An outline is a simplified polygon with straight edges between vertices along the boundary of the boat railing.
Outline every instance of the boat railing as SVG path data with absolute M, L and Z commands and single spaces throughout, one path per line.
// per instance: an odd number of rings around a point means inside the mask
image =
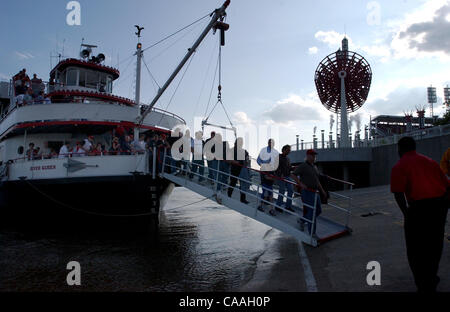
M 77 152 L 62 153 L 42 154 L 30 156 L 28 155 L 13 159 L 8 162 L 12 163 L 23 162 L 44 160 L 53 159 L 77 158 L 91 157 L 114 156 L 137 155 L 141 155 L 146 154 L 144 150 L 137 151 L 135 150 L 122 150 L 118 151 L 107 151 L 97 152 L 75 153 Z

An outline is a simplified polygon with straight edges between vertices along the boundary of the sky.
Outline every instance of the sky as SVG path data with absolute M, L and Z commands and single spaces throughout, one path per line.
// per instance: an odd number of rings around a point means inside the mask
M 368 99 L 362 108 L 351 114 L 351 120 L 359 120 L 362 128 L 375 116 L 383 114 L 403 114 L 427 105 L 426 88 L 431 85 L 437 87 L 438 101 L 434 108 L 435 115 L 443 113 L 442 101 L 443 87 L 450 83 L 448 72 L 450 64 L 450 2 L 445 0 L 418 0 L 374 1 L 352 0 L 333 1 L 263 0 L 232 0 L 227 12 L 226 22 L 231 25 L 226 34 L 226 44 L 222 49 L 222 64 L 221 79 L 223 104 L 233 124 L 238 127 L 238 133 L 250 142 L 246 145 L 253 153 L 271 137 L 275 138 L 277 149 L 286 144 L 294 144 L 298 134 L 306 143 L 311 141 L 315 129 L 318 136 L 323 129 L 328 135 L 331 114 L 319 101 L 314 82 L 314 71 L 322 59 L 339 48 L 345 34 L 349 40 L 349 49 L 363 55 L 371 66 L 373 76 Z M 220 7 L 223 2 L 215 0 L 128 0 L 80 0 L 80 25 L 68 25 L 67 16 L 71 11 L 66 0 L 3 1 L 0 13 L 0 29 L 3 38 L 0 48 L 0 79 L 8 79 L 23 67 L 47 81 L 51 67 L 57 63 L 59 53 L 66 57 L 78 57 L 81 41 L 99 46 L 94 52 L 106 54 L 106 64 L 120 69 L 121 76 L 114 84 L 113 93 L 134 99 L 134 83 L 136 60 L 133 54 L 136 48 L 135 23 L 143 27 L 141 42 L 145 48 Z M 211 32 L 196 52 L 184 75 L 184 69 L 155 106 L 182 116 L 193 131 L 198 130 L 198 122 L 217 102 L 217 75 L 214 81 L 218 56 L 219 36 Z M 141 102 L 149 103 L 155 94 L 158 86 L 162 85 L 209 21 L 207 17 L 180 33 L 145 51 L 142 69 Z M 218 105 L 209 118 L 210 123 L 224 125 L 230 124 L 223 109 Z M 354 133 L 358 125 L 355 121 L 350 129 Z

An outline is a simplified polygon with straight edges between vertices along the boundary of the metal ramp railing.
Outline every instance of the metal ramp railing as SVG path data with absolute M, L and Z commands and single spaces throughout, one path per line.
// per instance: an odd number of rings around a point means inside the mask
M 315 192 L 314 206 L 302 202 L 300 194 L 294 191 L 292 197 L 282 194 L 275 189 L 270 190 L 262 186 L 256 175 L 252 174 L 250 179 L 234 176 L 228 172 L 220 171 L 219 160 L 216 168 L 211 168 L 201 164 L 183 160 L 175 160 L 167 155 L 162 155 L 158 162 L 153 162 L 153 172 L 159 172 L 159 176 L 205 197 L 214 198 L 217 202 L 246 216 L 294 237 L 299 240 L 314 247 L 325 242 L 351 233 L 349 222 L 351 214 L 351 197 L 333 193 L 332 194 L 348 200 L 348 208 L 329 203 L 329 207 L 337 208 L 336 210 L 344 213 L 345 221 L 341 224 L 323 216 L 317 216 L 317 201 L 320 200 L 318 192 Z M 279 196 L 283 196 L 283 201 L 292 200 L 292 210 L 288 210 L 284 206 L 280 206 L 275 203 Z M 273 200 L 268 200 L 260 197 L 263 191 L 273 191 Z M 311 220 L 305 217 L 303 211 L 309 208 L 313 211 Z M 231 178 L 237 179 L 239 186 L 231 187 L 227 181 Z M 247 203 L 241 202 L 239 194 L 245 194 Z M 230 198 L 226 192 L 227 188 L 232 188 L 233 192 Z M 257 172 L 253 168 L 242 167 L 248 169 L 253 173 Z M 192 170 L 193 166 L 198 166 L 196 171 Z M 157 158 L 154 153 L 153 159 Z M 247 188 L 242 187 L 247 184 Z M 271 210 L 276 212 L 271 214 Z

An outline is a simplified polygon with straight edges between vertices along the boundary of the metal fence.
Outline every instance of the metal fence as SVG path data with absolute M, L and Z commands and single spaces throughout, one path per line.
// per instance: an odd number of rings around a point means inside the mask
M 397 144 L 398 140 L 403 137 L 408 136 L 412 137 L 416 140 L 420 140 L 435 137 L 446 135 L 450 135 L 450 124 L 445 125 L 441 125 L 429 128 L 413 131 L 401 134 L 379 137 L 375 137 L 368 139 L 355 139 L 350 141 L 350 148 L 374 147 L 386 145 Z M 291 144 L 291 149 L 294 150 L 323 149 L 327 149 L 340 148 L 339 140 L 321 140 L 317 139 L 310 142 L 305 142 L 302 140 L 295 144 Z

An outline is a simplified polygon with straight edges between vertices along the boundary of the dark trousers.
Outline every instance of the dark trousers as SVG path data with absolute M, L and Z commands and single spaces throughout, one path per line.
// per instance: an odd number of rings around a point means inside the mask
M 415 283 L 419 292 L 429 292 L 435 291 L 439 280 L 437 275 L 440 259 L 442 254 L 445 225 L 448 211 L 448 201 L 444 198 L 433 198 L 412 202 L 406 211 L 405 218 L 404 227 L 408 261 L 414 277 Z
M 228 191 L 228 196 L 231 196 L 233 192 L 235 186 L 236 186 L 242 167 L 240 166 L 235 165 L 231 165 L 230 173 L 230 175 L 231 173 L 229 186 Z

